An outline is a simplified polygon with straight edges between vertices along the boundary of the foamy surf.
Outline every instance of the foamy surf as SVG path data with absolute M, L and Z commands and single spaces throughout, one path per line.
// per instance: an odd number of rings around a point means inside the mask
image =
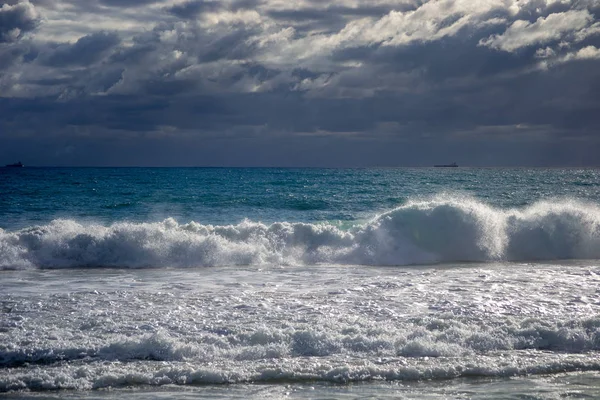
M 229 365 L 225 367 L 217 365 L 208 367 L 196 366 L 185 363 L 179 364 L 148 361 L 128 364 L 108 363 L 104 366 L 60 366 L 50 370 L 38 371 L 11 370 L 9 374 L 0 373 L 0 392 L 15 391 L 41 391 L 114 389 L 136 387 L 157 387 L 252 383 L 313 383 L 317 382 L 344 383 L 392 381 L 411 382 L 421 380 L 437 381 L 450 379 L 479 377 L 498 378 L 574 372 L 600 371 L 600 362 L 576 355 L 546 357 L 544 361 L 536 360 L 537 353 L 532 352 L 518 365 L 510 364 L 510 357 L 488 357 L 484 356 L 454 360 L 449 359 L 447 365 L 439 365 L 439 360 L 418 360 L 392 359 L 365 361 L 351 365 L 344 359 L 323 361 L 314 358 L 287 360 L 270 363 L 259 362 L 249 366 Z
M 202 269 L 141 269 L 125 271 L 87 270 L 38 270 L 5 271 L 0 287 L 3 293 L 0 323 L 0 392 L 11 391 L 85 390 L 109 388 L 191 386 L 220 384 L 326 382 L 330 383 L 435 380 L 474 377 L 499 378 L 600 370 L 600 302 L 596 294 L 600 278 L 598 266 L 518 265 L 502 263 L 494 265 L 480 264 L 457 268 L 369 268 L 334 266 L 252 269 L 230 267 Z
M 513 320 L 501 319 L 485 325 L 478 325 L 466 318 L 424 317 L 416 321 L 405 321 L 403 327 L 382 323 L 376 328 L 356 320 L 356 327 L 346 323 L 326 324 L 312 327 L 301 324 L 283 327 L 255 326 L 252 330 L 236 326 L 224 328 L 205 327 L 196 334 L 176 335 L 151 327 L 141 330 L 157 330 L 157 333 L 141 333 L 132 338 L 125 334 L 109 336 L 103 340 L 87 337 L 87 342 L 66 343 L 59 341 L 42 342 L 12 350 L 0 349 L 0 368 L 11 368 L 59 363 L 96 362 L 107 361 L 125 363 L 137 361 L 183 362 L 192 364 L 215 363 L 234 360 L 242 363 L 269 360 L 285 360 L 305 357 L 358 358 L 362 355 L 376 356 L 391 361 L 400 358 L 421 358 L 425 357 L 448 358 L 472 357 L 489 354 L 496 355 L 504 351 L 522 351 L 527 352 L 550 351 L 566 353 L 582 353 L 600 350 L 600 318 L 596 317 L 549 322 L 538 319 Z
M 327 223 L 316 224 L 281 222 L 266 224 L 246 220 L 236 225 L 214 226 L 195 222 L 179 223 L 171 218 L 155 223 L 117 223 L 107 226 L 66 219 L 53 220 L 50 224 L 13 231 L 0 230 L 0 269 L 37 268 L 114 267 L 124 268 L 283 264 L 294 265 L 326 263 L 372 265 L 405 265 L 455 262 L 520 261 L 566 259 L 600 259 L 600 209 L 599 205 L 575 200 L 541 201 L 522 209 L 499 209 L 469 197 L 438 196 L 429 200 L 413 201 L 376 217 L 370 221 L 344 230 Z

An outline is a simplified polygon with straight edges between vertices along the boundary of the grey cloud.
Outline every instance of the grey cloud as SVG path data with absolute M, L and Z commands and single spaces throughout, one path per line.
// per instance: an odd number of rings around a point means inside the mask
M 89 65 L 101 59 L 106 51 L 116 46 L 120 41 L 119 36 L 115 33 L 98 32 L 82 37 L 73 44 L 60 44 L 47 55 L 43 56 L 42 62 L 46 65 L 56 67 L 74 65 L 79 65 L 84 66 Z
M 263 2 L 260 0 L 234 0 L 229 2 L 216 0 L 190 0 L 164 8 L 167 12 L 182 19 L 192 19 L 197 18 L 200 14 L 222 10 L 230 10 L 234 11 L 244 9 L 255 9 Z
M 124 69 L 122 82 L 116 90 L 126 93 L 132 93 L 137 91 L 141 93 L 169 95 L 193 91 L 201 93 L 224 90 L 247 76 L 246 60 L 251 59 L 255 51 L 253 47 L 246 44 L 247 38 L 258 32 L 241 24 L 235 29 L 224 29 L 218 32 L 205 30 L 196 26 L 184 27 L 166 24 L 159 26 L 154 30 L 135 37 L 132 46 L 116 48 L 107 60 L 111 65 L 120 66 Z M 164 32 L 172 32 L 173 40 L 166 43 L 161 39 Z
M 116 49 L 114 53 L 110 55 L 109 62 L 114 63 L 131 63 L 135 64 L 139 63 L 149 54 L 157 50 L 157 45 L 150 43 L 138 43 L 131 47 L 125 48 L 120 48 Z
M 98 0 L 101 4 L 113 7 L 136 7 L 143 6 L 148 4 L 159 3 L 165 0 Z
M 38 26 L 40 19 L 33 5 L 28 2 L 21 2 L 13 4 L 5 4 L 0 7 L 0 43 L 12 42 L 20 38 L 25 33 L 33 30 Z
M 25 57 L 30 53 L 30 47 L 25 44 L 12 45 L 8 46 L 0 44 L 0 74 L 9 67 L 20 61 L 22 62 Z
M 600 47 L 600 35 L 591 34 L 579 40 L 572 35 L 573 25 L 553 31 L 549 39 L 517 41 L 515 47 L 499 44 L 517 19 L 542 30 L 538 20 L 547 21 L 551 14 L 587 11 L 586 27 L 598 22 L 591 3 L 578 2 L 572 5 L 531 1 L 515 16 L 500 2 L 454 29 L 468 11 L 448 12 L 444 18 L 422 7 L 430 2 L 398 4 L 361 5 L 353 9 L 348 3 L 302 2 L 303 9 L 277 9 L 267 1 L 191 1 L 161 9 L 133 1 L 122 3 L 122 7 L 138 4 L 138 22 L 153 10 L 159 10 L 145 29 L 131 33 L 92 32 L 72 44 L 20 41 L 0 47 L 0 84 L 15 81 L 23 90 L 16 93 L 23 98 L 0 98 L 0 131 L 9 132 L 16 147 L 21 134 L 40 144 L 48 134 L 63 148 L 72 140 L 80 153 L 94 144 L 100 149 L 108 149 L 107 141 L 114 140 L 122 154 L 137 140 L 142 150 L 136 163 L 177 163 L 176 158 L 152 159 L 149 155 L 168 148 L 185 154 L 186 163 L 194 163 L 193 147 L 206 163 L 232 164 L 317 165 L 430 164 L 432 160 L 419 161 L 418 153 L 440 158 L 447 150 L 470 157 L 475 163 L 523 163 L 539 148 L 549 149 L 563 163 L 587 146 L 564 143 L 576 139 L 598 150 L 600 74 L 600 60 L 574 56 L 587 46 L 589 54 Z M 102 17 L 124 16 L 131 12 L 116 5 Z M 501 41 L 494 46 L 478 45 L 491 37 Z M 387 16 L 392 9 L 415 13 Z M 430 35 L 419 27 L 433 25 Z M 204 13 L 212 13 L 211 18 L 195 18 Z M 540 59 L 540 47 L 548 56 Z M 86 163 L 85 157 L 71 161 Z M 535 162 L 549 162 L 541 156 Z M 452 27 L 451 33 L 438 32 Z M 256 12 L 230 12 L 251 9 Z
M 363 63 L 369 68 L 364 79 L 365 84 L 371 85 L 372 76 L 380 76 L 387 73 L 412 72 L 416 73 L 419 78 L 414 84 L 421 84 L 429 82 L 437 84 L 446 80 L 454 79 L 471 80 L 475 78 L 486 79 L 498 74 L 512 72 L 517 73 L 531 65 L 535 50 L 533 49 L 515 54 L 495 51 L 486 47 L 478 46 L 479 38 L 488 36 L 501 31 L 502 27 L 491 26 L 484 29 L 475 30 L 465 30 L 464 34 L 411 46 L 387 46 L 375 45 L 355 47 L 336 50 L 332 55 L 333 59 L 340 62 L 346 62 L 350 61 Z
M 399 5 L 350 7 L 344 6 L 330 6 L 314 8 L 304 8 L 296 9 L 292 8 L 279 10 L 272 10 L 268 11 L 268 15 L 276 19 L 291 21 L 316 20 L 328 20 L 347 17 L 380 17 L 392 11 L 401 11 L 403 12 L 416 10 L 416 6 L 412 4 L 397 4 Z
M 198 55 L 199 60 L 206 62 L 224 59 L 244 59 L 252 57 L 254 50 L 251 46 L 246 43 L 246 39 L 252 35 L 253 31 L 248 29 L 242 28 L 244 29 L 235 30 L 220 37 L 215 38 L 207 43 L 205 48 L 202 49 Z
M 298 31 L 307 32 L 317 30 L 321 32 L 327 32 L 332 33 L 341 30 L 348 22 L 354 18 L 362 18 L 366 17 L 379 18 L 387 14 L 391 11 L 400 11 L 404 12 L 414 10 L 417 5 L 405 3 L 373 6 L 365 5 L 358 7 L 352 7 L 336 5 L 322 7 L 324 3 L 315 3 L 317 7 L 306 7 L 297 9 L 293 8 L 272 10 L 267 10 L 266 14 L 274 20 L 294 26 Z
M 281 96 L 276 93 L 246 95 L 192 96 L 166 98 L 163 93 L 147 98 L 139 96 L 109 96 L 56 104 L 50 99 L 22 100 L 4 100 L 0 107 L 10 110 L 14 123 L 35 129 L 42 126 L 69 126 L 95 130 L 107 134 L 112 130 L 115 135 L 137 137 L 137 133 L 150 135 L 164 125 L 168 125 L 180 131 L 203 140 L 222 137 L 233 126 L 268 127 L 255 141 L 261 142 L 270 138 L 264 152 L 271 153 L 278 142 L 301 149 L 309 144 L 329 143 L 333 148 L 348 146 L 354 151 L 371 149 L 376 154 L 400 139 L 408 146 L 425 146 L 426 137 L 432 134 L 440 140 L 452 132 L 471 131 L 480 136 L 481 146 L 487 146 L 491 137 L 509 134 L 508 126 L 544 124 L 561 128 L 570 136 L 583 125 L 590 127 L 590 120 L 599 126 L 590 106 L 582 108 L 570 102 L 552 104 L 543 102 L 542 98 L 550 98 L 567 89 L 569 97 L 582 96 L 581 103 L 591 100 L 593 88 L 586 91 L 577 83 L 575 88 L 564 85 L 544 92 L 539 90 L 563 76 L 584 72 L 587 78 L 580 78 L 581 82 L 598 81 L 598 73 L 591 77 L 588 70 L 572 70 L 577 65 L 570 65 L 571 70 L 559 72 L 533 80 L 524 79 L 507 86 L 472 88 L 468 91 L 447 93 L 435 91 L 419 95 L 409 94 L 382 93 L 376 97 L 360 99 L 306 99 L 300 94 Z M 336 135 L 304 140 L 294 132 L 320 132 L 358 132 L 359 145 Z M 377 132 L 377 125 L 383 122 L 395 123 L 397 128 L 383 135 Z M 492 135 L 477 127 L 507 125 L 507 130 Z M 242 139 L 239 135 L 226 142 L 230 145 Z M 391 157 L 371 158 L 371 162 L 386 159 L 391 163 Z M 295 155 L 296 162 L 301 165 L 307 161 Z M 261 163 L 257 159 L 245 158 L 246 162 Z M 275 132 L 288 132 L 282 137 Z M 441 145 L 431 142 L 432 148 Z M 500 157 L 492 151 L 491 157 Z
M 267 2 L 265 1 L 267 0 L 234 0 L 230 3 L 229 7 L 231 10 L 252 9 L 256 9 L 261 5 Z
M 580 31 L 589 26 L 593 20 L 593 16 L 586 10 L 573 10 L 560 13 L 554 13 L 549 15 L 545 18 L 540 16 L 536 21 L 532 23 L 522 20 L 517 20 L 510 25 L 504 33 L 498 35 L 494 35 L 480 41 L 481 45 L 500 50 L 512 52 L 528 46 L 550 43 L 558 40 L 569 34 Z
M 189 1 L 179 4 L 174 5 L 166 9 L 166 11 L 180 18 L 186 19 L 190 18 L 191 19 L 196 18 L 200 14 L 204 12 L 211 11 L 215 11 L 223 8 L 223 3 L 216 1 Z

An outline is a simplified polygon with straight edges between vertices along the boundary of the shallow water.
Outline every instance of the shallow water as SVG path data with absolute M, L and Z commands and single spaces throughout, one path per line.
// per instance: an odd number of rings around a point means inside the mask
M 11 394 L 4 397 L 23 400 L 28 399 L 36 400 L 45 399 L 67 399 L 106 400 L 126 397 L 134 399 L 256 399 L 445 399 L 592 399 L 600 397 L 600 376 L 596 373 L 568 373 L 548 376 L 539 376 L 491 379 L 487 378 L 470 378 L 447 381 L 393 382 L 376 382 L 341 384 L 323 383 L 319 382 L 296 384 L 253 384 L 190 386 L 170 386 L 159 388 L 143 388 L 86 392 L 32 393 Z

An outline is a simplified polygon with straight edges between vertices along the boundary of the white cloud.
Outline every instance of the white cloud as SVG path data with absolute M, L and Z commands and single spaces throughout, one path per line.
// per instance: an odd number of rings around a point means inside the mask
M 593 46 L 587 46 L 576 51 L 570 52 L 562 56 L 549 59 L 541 61 L 538 65 L 538 69 L 542 70 L 546 70 L 553 67 L 570 62 L 584 60 L 600 60 L 600 48 Z
M 581 41 L 591 36 L 592 36 L 600 34 L 600 22 L 597 22 L 592 25 L 583 29 L 575 34 L 575 40 L 577 41 Z
M 600 49 L 593 46 L 587 46 L 575 52 L 569 53 L 565 56 L 560 59 L 564 62 L 574 60 L 581 60 L 600 59 Z
M 586 10 L 572 10 L 561 13 L 550 14 L 547 18 L 542 17 L 538 18 L 536 22 L 532 23 L 522 20 L 515 21 L 503 34 L 497 35 L 493 35 L 480 41 L 480 45 L 509 52 L 513 52 L 522 48 L 537 44 L 542 44 L 561 39 L 564 36 L 569 33 L 581 33 L 593 20 L 593 16 Z
M 202 18 L 202 22 L 204 26 L 219 25 L 231 25 L 240 23 L 247 24 L 258 24 L 266 22 L 256 10 L 239 10 L 235 12 L 227 11 L 223 11 L 207 13 Z
M 548 47 L 544 48 L 541 48 L 536 51 L 535 56 L 537 58 L 541 58 L 543 59 L 553 57 L 557 54 L 556 53 L 552 48 Z
M 345 69 L 328 61 L 334 51 L 363 46 L 404 46 L 435 41 L 448 37 L 454 37 L 464 28 L 479 29 L 494 25 L 504 24 L 506 19 L 488 16 L 491 12 L 505 10 L 507 1 L 497 0 L 478 2 L 463 0 L 432 0 L 410 11 L 400 11 L 392 10 L 379 18 L 369 17 L 355 17 L 347 21 L 343 28 L 336 32 L 308 32 L 301 35 L 292 27 L 280 27 L 274 22 L 262 25 L 263 34 L 251 39 L 251 41 L 260 43 L 264 51 L 257 57 L 260 62 L 275 66 L 295 65 L 316 69 L 322 72 Z

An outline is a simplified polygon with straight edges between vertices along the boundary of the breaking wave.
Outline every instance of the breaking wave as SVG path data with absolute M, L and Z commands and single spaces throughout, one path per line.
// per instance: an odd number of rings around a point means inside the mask
M 71 347 L 65 342 L 55 344 L 42 341 L 44 347 L 37 347 L 33 344 L 16 349 L 8 350 L 0 348 L 0 368 L 11 368 L 33 365 L 44 365 L 81 360 L 88 362 L 107 361 L 131 362 L 137 361 L 187 362 L 200 364 L 208 362 L 252 362 L 262 360 L 292 359 L 306 357 L 331 357 L 353 355 L 358 359 L 363 356 L 422 358 L 427 357 L 461 357 L 490 354 L 505 351 L 546 351 L 579 354 L 600 351 L 600 318 L 596 317 L 558 322 L 553 322 L 531 318 L 518 321 L 509 319 L 488 325 L 483 325 L 467 320 L 455 320 L 427 317 L 417 321 L 407 321 L 403 327 L 371 329 L 341 325 L 336 329 L 331 327 L 300 327 L 280 329 L 264 326 L 252 332 L 240 332 L 233 328 L 227 331 L 205 332 L 178 339 L 162 332 L 133 337 L 113 336 L 109 342 L 91 346 L 89 342 Z
M 236 225 L 216 226 L 192 222 L 181 224 L 171 218 L 155 223 L 116 223 L 109 226 L 82 223 L 66 219 L 55 220 L 48 224 L 15 231 L 0 230 L 0 269 L 94 267 L 179 267 L 278 264 L 287 265 L 325 263 L 371 265 L 402 265 L 468 261 L 514 261 L 600 258 L 600 209 L 598 205 L 574 200 L 542 201 L 522 209 L 498 209 L 472 198 L 440 196 L 429 200 L 413 201 L 379 216 L 368 222 L 345 230 L 327 222 L 318 224 L 279 222 L 268 225 L 246 220 Z
M 87 390 L 166 386 L 203 385 L 250 383 L 302 383 L 329 382 L 334 383 L 395 381 L 444 380 L 459 378 L 487 377 L 492 378 L 539 375 L 574 372 L 596 371 L 600 369 L 600 362 L 575 355 L 568 357 L 552 357 L 544 361 L 537 361 L 533 353 L 530 359 L 518 365 L 495 364 L 496 359 L 483 356 L 464 362 L 457 360 L 442 366 L 429 362 L 407 363 L 397 360 L 383 360 L 379 362 L 365 362 L 359 365 L 350 365 L 341 361 L 336 365 L 331 365 L 314 360 L 310 358 L 291 363 L 260 364 L 249 368 L 232 365 L 226 367 L 214 366 L 201 366 L 182 363 L 159 363 L 149 366 L 127 364 L 111 363 L 101 368 L 74 366 L 63 366 L 46 371 L 33 369 L 14 372 L 9 375 L 0 376 L 0 393 L 5 392 L 27 391 L 42 392 L 61 390 Z
M 364 331 L 347 326 L 336 331 L 311 328 L 265 329 L 252 332 L 229 332 L 226 336 L 215 334 L 184 339 L 161 333 L 132 338 L 117 335 L 94 347 L 88 343 L 73 347 L 29 347 L 11 351 L 0 351 L 0 392 L 23 390 L 42 391 L 64 389 L 86 390 L 114 387 L 215 384 L 234 383 L 323 381 L 340 383 L 378 380 L 401 381 L 444 379 L 479 376 L 498 377 L 578 371 L 600 371 L 600 363 L 595 355 L 600 348 L 598 319 L 575 320 L 557 324 L 532 319 L 483 328 L 455 320 L 431 319 L 390 331 L 385 329 Z M 52 364 L 53 368 L 37 368 Z

